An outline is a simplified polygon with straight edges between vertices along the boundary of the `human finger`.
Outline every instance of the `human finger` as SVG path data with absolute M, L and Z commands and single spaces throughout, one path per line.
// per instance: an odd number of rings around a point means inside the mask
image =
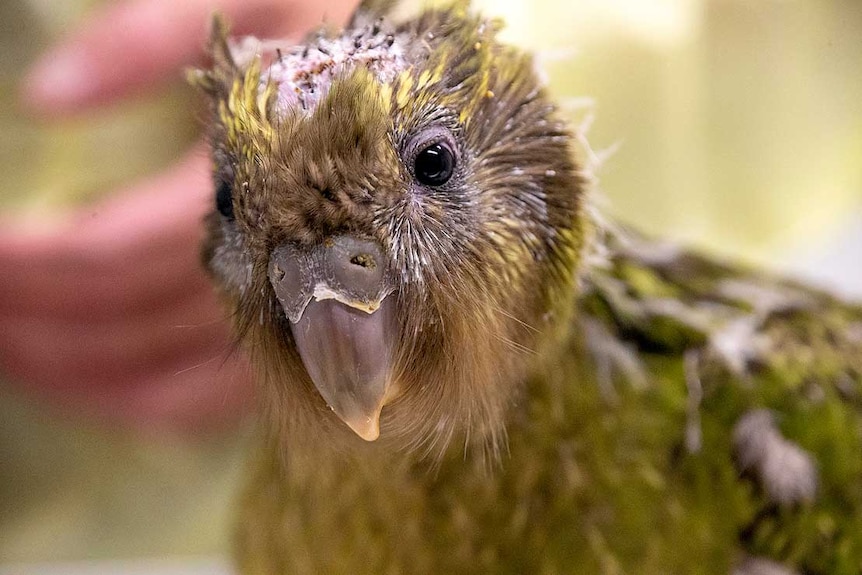
M 0 314 L 10 311 L 47 315 L 58 318 L 86 319 L 145 311 L 159 305 L 182 290 L 203 289 L 206 280 L 199 263 L 198 246 L 202 236 L 201 221 L 211 202 L 209 161 L 198 151 L 162 175 L 149 178 L 95 205 L 81 207 L 52 224 L 33 225 L 8 218 L 0 224 L 0 276 Z

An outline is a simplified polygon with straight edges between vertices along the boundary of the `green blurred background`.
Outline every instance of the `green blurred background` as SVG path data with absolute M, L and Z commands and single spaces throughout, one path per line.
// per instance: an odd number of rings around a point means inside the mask
M 620 145 L 598 172 L 609 212 L 650 232 L 671 236 L 718 253 L 831 282 L 848 294 L 862 291 L 862 0 L 484 0 L 482 9 L 508 18 L 507 38 L 539 50 L 554 92 L 569 103 L 574 121 L 585 119 L 584 99 L 594 101 L 590 140 L 596 151 Z M 232 494 L 236 488 L 247 430 L 206 438 L 136 436 L 105 430 L 31 404 L 0 384 L 0 564 L 110 558 L 224 555 Z M 4 177 L 0 193 L 0 210 L 35 220 L 71 204 L 86 201 L 167 164 L 194 139 L 196 131 L 193 97 L 180 81 L 171 90 L 80 118 L 49 124 L 26 117 L 17 101 L 16 85 L 28 63 L 52 40 L 68 30 L 93 2 L 41 0 L 1 0 L 0 9 L 0 164 Z

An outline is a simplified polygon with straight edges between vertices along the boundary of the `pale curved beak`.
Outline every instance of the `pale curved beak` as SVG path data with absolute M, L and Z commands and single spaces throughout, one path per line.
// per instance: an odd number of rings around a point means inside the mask
M 369 442 L 379 437 L 379 421 L 382 408 L 394 394 L 392 382 L 394 343 L 396 332 L 393 298 L 386 298 L 392 291 L 388 278 L 388 267 L 382 251 L 374 241 L 356 239 L 350 236 L 339 236 L 323 243 L 312 250 L 304 251 L 290 245 L 279 246 L 270 254 L 269 279 L 290 323 L 295 343 L 308 375 L 329 407 L 359 436 Z
M 392 307 L 386 300 L 374 314 L 352 308 L 332 299 L 310 302 L 299 322 L 291 325 L 296 345 L 308 373 L 323 398 L 338 416 L 358 435 L 369 442 L 379 437 L 379 419 L 390 384 L 392 357 L 390 346 L 392 331 L 390 325 Z

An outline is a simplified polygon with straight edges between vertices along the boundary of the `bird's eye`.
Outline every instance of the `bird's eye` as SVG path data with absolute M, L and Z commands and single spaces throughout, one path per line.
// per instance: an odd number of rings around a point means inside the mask
M 232 198 L 232 187 L 227 181 L 221 181 L 216 191 L 216 206 L 219 213 L 227 219 L 231 221 L 234 217 L 234 214 Z
M 414 175 L 419 183 L 429 186 L 442 186 L 452 177 L 455 167 L 455 156 L 451 148 L 444 142 L 436 142 L 424 148 L 416 155 L 414 163 Z

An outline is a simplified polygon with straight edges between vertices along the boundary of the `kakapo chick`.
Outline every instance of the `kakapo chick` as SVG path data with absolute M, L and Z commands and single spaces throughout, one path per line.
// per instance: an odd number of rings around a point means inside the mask
M 387 16 L 388 2 L 364 2 L 343 32 L 317 32 L 299 46 L 246 42 L 229 46 L 224 25 L 216 20 L 211 41 L 213 66 L 193 76 L 209 97 L 216 192 L 203 257 L 232 314 L 238 340 L 251 355 L 264 400 L 260 452 L 254 457 L 237 533 L 236 561 L 244 574 L 382 573 L 820 573 L 862 573 L 862 310 L 822 293 L 742 268 L 724 265 L 603 222 L 588 202 L 589 176 L 573 154 L 573 138 L 540 84 L 529 55 L 496 41 L 499 24 L 472 14 L 462 1 L 399 23 Z

